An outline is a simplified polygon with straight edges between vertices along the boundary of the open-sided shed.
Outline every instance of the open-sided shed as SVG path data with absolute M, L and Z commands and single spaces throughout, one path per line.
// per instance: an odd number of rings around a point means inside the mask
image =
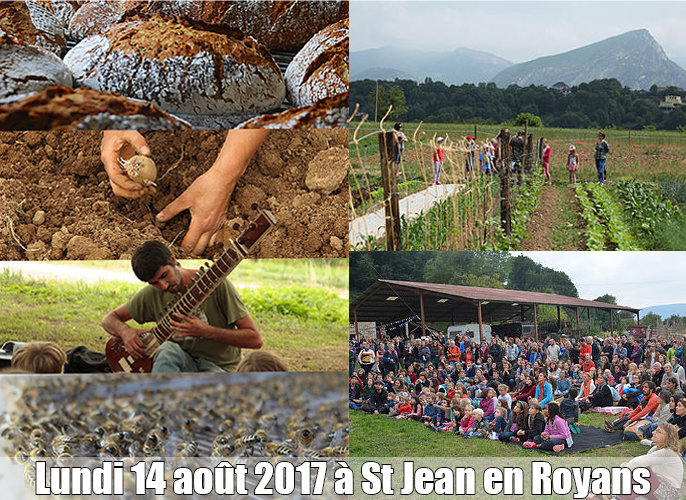
M 639 309 L 554 294 L 524 291 L 389 280 L 380 279 L 350 304 L 350 321 L 355 324 L 355 334 L 359 333 L 356 326 L 358 321 L 371 321 L 387 323 L 415 314 L 420 316 L 423 334 L 426 328 L 426 322 L 478 323 L 480 328 L 484 322 L 493 323 L 503 323 L 519 319 L 523 321 L 524 314 L 529 310 L 533 310 L 535 332 L 538 337 L 537 305 L 548 305 L 557 306 L 558 316 L 558 329 L 560 320 L 560 307 L 567 307 L 575 310 L 578 331 L 580 310 L 585 309 L 590 318 L 590 309 L 599 309 L 607 311 L 627 311 L 637 315 L 637 323 L 640 323 Z M 613 331 L 612 313 L 610 314 L 610 326 Z

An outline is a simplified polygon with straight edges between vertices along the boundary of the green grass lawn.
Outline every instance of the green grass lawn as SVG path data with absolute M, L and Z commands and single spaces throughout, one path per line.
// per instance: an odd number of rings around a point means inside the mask
M 346 259 L 331 259 L 295 260 L 245 260 L 240 271 L 230 277 L 245 286 L 238 291 L 264 337 L 264 349 L 275 353 L 284 359 L 291 370 L 304 371 L 344 370 L 348 307 L 347 295 L 348 267 Z M 0 343 L 11 340 L 26 342 L 38 340 L 53 341 L 68 350 L 80 344 L 102 352 L 109 337 L 100 324 L 105 314 L 121 305 L 144 285 L 102 281 L 95 284 L 73 283 L 63 281 L 28 279 L 6 270 L 0 274 L 0 317 L 4 318 L 0 331 Z
M 351 457 L 508 457 L 541 457 L 545 455 L 537 451 L 527 450 L 520 447 L 486 439 L 465 439 L 452 433 L 436 433 L 418 422 L 375 415 L 368 415 L 360 411 L 350 411 L 350 453 Z M 623 442 L 615 446 L 594 449 L 575 454 L 566 454 L 563 456 L 604 457 L 630 457 L 644 454 L 648 448 L 638 442 Z M 599 414 L 581 414 L 579 424 L 602 427 L 607 415 Z

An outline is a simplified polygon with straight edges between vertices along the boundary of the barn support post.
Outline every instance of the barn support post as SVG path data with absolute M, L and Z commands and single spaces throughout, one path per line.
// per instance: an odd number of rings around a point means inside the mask
M 640 326 L 640 312 L 638 312 L 636 313 L 637 321 L 637 325 Z
M 588 325 L 589 330 L 586 332 L 589 336 L 590 335 L 590 328 L 591 318 L 590 311 L 590 307 L 587 307 L 587 318 L 589 326 Z
M 420 308 L 421 318 L 422 336 L 424 336 L 426 332 L 425 316 L 424 307 L 424 302 L 423 298 L 424 296 L 423 292 L 419 292 L 420 300 Z
M 399 209 L 399 203 L 396 174 L 394 170 L 394 162 L 395 156 L 394 151 L 397 141 L 396 134 L 392 131 L 379 134 L 379 145 L 382 180 L 384 195 L 385 223 L 385 246 L 387 251 L 401 251 L 401 245 L 400 218 Z
M 579 308 L 577 307 L 575 308 L 576 318 L 576 329 L 578 333 L 580 330 L 580 321 Z
M 525 313 L 524 306 L 522 305 L 520 305 L 520 321 L 523 323 L 525 320 Z
M 481 302 L 479 301 L 477 305 L 477 313 L 479 329 L 479 336 L 481 342 L 483 339 L 482 315 L 482 313 Z
M 561 330 L 561 314 L 560 307 L 558 304 L 557 309 L 557 329 L 559 333 Z
M 609 311 L 610 315 L 610 325 L 611 335 L 613 335 L 613 311 L 611 310 Z
M 357 315 L 357 309 L 355 309 L 353 310 L 354 320 L 354 330 L 356 338 L 359 338 L 359 333 Z
M 539 339 L 538 331 L 537 314 L 537 308 L 535 302 L 533 305 L 534 325 L 534 333 L 536 341 L 537 343 Z

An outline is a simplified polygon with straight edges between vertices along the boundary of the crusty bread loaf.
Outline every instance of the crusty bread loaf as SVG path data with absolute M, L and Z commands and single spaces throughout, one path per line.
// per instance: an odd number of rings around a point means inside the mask
M 239 0 L 230 2 L 231 6 L 224 15 L 223 21 L 229 25 L 237 28 L 249 35 L 253 36 L 270 50 L 295 52 L 302 48 L 313 35 L 331 24 L 348 17 L 348 2 L 340 0 Z
M 14 1 L 12 2 L 0 2 L 0 30 L 16 38 L 26 45 L 32 45 L 60 55 L 64 52 L 66 45 L 66 37 L 64 27 L 61 20 L 56 17 L 52 12 L 35 2 Z M 59 2 L 68 5 L 66 2 Z
M 251 119 L 235 127 L 237 128 L 293 129 L 330 128 L 347 128 L 349 115 L 348 100 L 348 92 L 323 99 L 310 106 L 289 109 L 281 113 L 264 115 Z
M 113 26 L 102 35 L 94 35 L 83 40 L 66 55 L 64 61 L 72 71 L 77 84 L 154 102 L 168 112 L 190 114 L 252 114 L 266 112 L 277 108 L 285 97 L 285 85 L 278 67 L 265 48 L 238 30 L 188 22 L 179 23 L 173 20 L 158 17 L 148 20 L 133 20 Z
M 286 84 L 291 101 L 297 106 L 306 106 L 311 105 L 321 99 L 348 91 L 349 69 L 348 57 L 349 41 L 348 18 L 329 26 L 315 35 L 298 53 L 290 63 L 285 74 Z
M 121 22 L 134 15 L 147 18 L 157 13 L 178 17 L 184 19 L 212 24 L 224 24 L 230 27 L 237 28 L 256 39 L 270 50 L 295 52 L 304 46 L 307 41 L 317 32 L 329 25 L 348 16 L 348 2 L 344 0 L 218 0 L 214 1 L 198 0 L 125 0 L 113 1 L 91 0 L 83 5 L 73 17 L 69 29 L 70 36 L 77 41 L 89 36 L 102 33 L 115 24 Z
M 189 128 L 186 123 L 162 111 L 153 104 L 91 89 L 84 88 L 75 90 L 63 87 L 52 87 L 33 95 L 10 103 L 0 104 L 0 130 L 46 130 L 51 129 L 62 130 L 85 129 L 123 129 L 157 130 Z
M 73 82 L 71 73 L 68 67 L 55 55 L 37 48 L 20 43 L 18 39 L 5 34 L 0 29 L 0 100 L 19 95 L 30 94 L 56 85 L 71 86 Z

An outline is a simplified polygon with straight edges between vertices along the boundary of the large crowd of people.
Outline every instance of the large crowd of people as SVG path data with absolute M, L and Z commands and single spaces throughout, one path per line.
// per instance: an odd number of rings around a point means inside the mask
M 475 342 L 468 334 L 454 339 L 436 333 L 420 337 L 351 340 L 349 354 L 349 408 L 353 410 L 417 421 L 438 432 L 450 432 L 467 439 L 486 438 L 503 442 L 515 442 L 526 448 L 539 448 L 549 452 L 558 453 L 573 445 L 574 435 L 583 432 L 578 424 L 579 413 L 594 410 L 612 415 L 605 423 L 607 432 L 622 432 L 623 439 L 636 440 L 651 446 L 648 458 L 658 450 L 663 454 L 665 436 L 670 435 L 668 449 L 680 454 L 679 441 L 686 437 L 685 360 L 684 337 L 640 339 L 617 334 L 603 338 L 592 337 L 535 339 L 492 336 L 491 342 Z M 681 479 L 671 484 L 679 489 Z M 665 433 L 656 439 L 655 431 Z

